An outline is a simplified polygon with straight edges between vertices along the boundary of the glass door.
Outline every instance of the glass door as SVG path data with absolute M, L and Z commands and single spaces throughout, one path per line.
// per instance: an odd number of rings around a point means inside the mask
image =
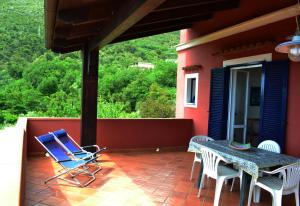
M 244 143 L 246 142 L 247 126 L 248 99 L 249 87 L 249 72 L 240 70 L 232 70 L 231 75 L 231 84 L 229 108 L 229 115 L 230 115 L 228 124 L 229 128 L 229 139 L 239 142 Z

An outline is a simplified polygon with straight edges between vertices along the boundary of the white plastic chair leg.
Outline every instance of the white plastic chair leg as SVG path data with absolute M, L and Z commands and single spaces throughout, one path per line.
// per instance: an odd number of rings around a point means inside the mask
M 249 189 L 248 204 L 246 205 L 251 206 L 253 192 L 255 185 L 254 179 L 253 181 L 252 179 L 250 185 Z
M 282 191 L 274 191 L 273 198 L 273 202 L 272 206 L 281 206 L 282 202 Z
M 232 193 L 234 185 L 235 182 L 235 178 L 233 178 L 231 188 L 230 190 Z
M 299 187 L 300 186 L 296 187 L 295 192 L 295 198 L 296 206 L 299 206 Z
M 195 161 L 193 161 L 191 172 L 190 181 L 193 179 L 193 175 L 194 171 Z
M 198 192 L 197 196 L 199 199 L 201 192 L 201 191 L 203 187 L 205 178 L 205 174 L 203 173 L 202 172 L 201 182 Z
M 216 181 L 215 195 L 214 198 L 214 206 L 218 206 L 219 205 L 219 201 L 222 187 L 225 179 L 221 177 L 218 177 Z
M 254 189 L 254 195 L 253 202 L 255 203 L 259 203 L 260 201 L 261 188 L 257 186 L 255 186 Z
M 239 173 L 240 171 L 239 179 L 240 179 L 239 183 L 240 181 L 240 186 L 239 184 L 240 188 L 240 192 L 241 191 L 242 183 L 242 172 L 240 169 Z M 234 178 L 232 182 L 231 188 L 230 190 L 232 193 L 234 185 L 235 181 L 236 178 Z

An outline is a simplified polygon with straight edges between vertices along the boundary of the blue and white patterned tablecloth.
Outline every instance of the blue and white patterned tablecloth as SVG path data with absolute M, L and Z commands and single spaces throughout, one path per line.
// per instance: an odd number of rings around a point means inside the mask
M 300 159 L 290 156 L 282 154 L 279 154 L 256 148 L 252 148 L 248 150 L 244 151 L 237 150 L 229 147 L 229 141 L 225 140 L 204 142 L 191 139 L 188 150 L 190 152 L 200 153 L 200 148 L 205 147 L 209 148 L 213 150 L 222 156 L 227 160 L 235 165 L 255 178 L 258 178 L 259 170 L 260 169 L 278 166 L 286 165 L 298 162 L 300 163 Z

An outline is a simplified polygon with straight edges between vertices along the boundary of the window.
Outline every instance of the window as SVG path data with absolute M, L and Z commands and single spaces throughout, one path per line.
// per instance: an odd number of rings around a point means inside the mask
M 198 87 L 198 73 L 193 73 L 195 74 L 186 74 L 185 77 L 185 91 L 184 106 L 187 107 L 192 107 L 196 108 L 197 106 Z

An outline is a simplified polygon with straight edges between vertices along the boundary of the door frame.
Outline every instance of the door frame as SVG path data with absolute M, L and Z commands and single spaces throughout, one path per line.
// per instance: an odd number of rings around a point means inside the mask
M 232 73 L 232 69 L 242 69 L 258 67 L 258 65 L 262 65 L 262 62 L 271 62 L 272 60 L 272 53 L 266 53 L 262 54 L 251 56 L 244 57 L 226 60 L 223 61 L 223 67 L 229 67 L 230 71 L 229 80 L 229 88 L 228 105 L 227 132 L 226 139 L 229 140 L 230 140 L 229 131 L 231 121 L 230 116 L 231 108 L 231 104 L 232 96 L 231 98 L 232 84 L 232 77 L 231 79 Z M 261 81 L 263 81 L 263 75 Z
M 232 140 L 231 135 L 233 131 L 234 133 L 234 129 L 239 128 L 243 128 L 243 143 L 245 143 L 247 128 L 248 107 L 249 91 L 249 77 L 250 79 L 249 73 L 247 73 L 246 94 L 245 106 L 244 111 L 245 111 L 244 118 L 244 123 L 243 127 L 235 127 L 234 120 L 235 122 L 235 115 L 234 117 L 235 111 L 235 101 L 233 101 L 236 97 L 236 75 L 238 70 L 251 69 L 251 68 L 256 69 L 262 68 L 263 65 L 260 63 L 254 63 L 254 64 L 242 66 L 238 65 L 239 66 L 232 66 L 230 69 L 230 74 L 229 79 L 230 77 L 229 88 L 228 107 L 227 132 L 226 139 L 230 141 Z

